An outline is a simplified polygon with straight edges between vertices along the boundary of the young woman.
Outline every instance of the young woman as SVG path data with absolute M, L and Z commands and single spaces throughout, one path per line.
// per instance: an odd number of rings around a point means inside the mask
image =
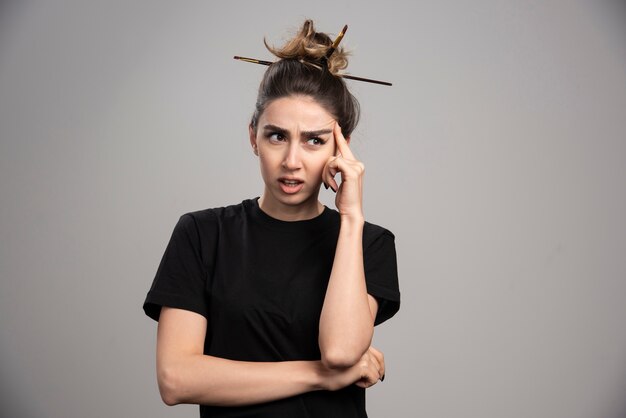
M 327 35 L 315 32 L 312 22 L 306 20 L 299 34 L 280 50 L 269 49 L 281 59 L 269 66 L 261 83 L 256 108 L 249 127 L 251 149 L 258 157 L 265 186 L 261 197 L 247 200 L 235 205 L 187 213 L 179 219 L 144 304 L 145 313 L 159 322 L 157 337 L 157 377 L 161 396 L 166 404 L 199 403 L 202 417 L 365 417 L 365 390 L 385 377 L 384 355 L 371 346 L 374 326 L 395 315 L 400 303 L 393 233 L 365 221 L 362 208 L 363 165 L 349 149 L 349 139 L 359 117 L 358 104 L 336 72 L 348 65 L 342 48 L 327 57 L 332 41 Z M 322 183 L 336 192 L 336 211 L 319 203 L 318 196 Z

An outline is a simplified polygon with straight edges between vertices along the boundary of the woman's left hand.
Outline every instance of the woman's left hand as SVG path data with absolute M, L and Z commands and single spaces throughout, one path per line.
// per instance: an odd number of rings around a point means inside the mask
M 338 123 L 336 121 L 333 132 L 337 147 L 338 155 L 329 158 L 324 168 L 322 176 L 323 181 L 336 192 L 335 204 L 342 218 L 356 219 L 360 220 L 364 218 L 362 207 L 362 186 L 364 171 L 364 164 L 356 159 L 350 149 L 347 142 L 342 133 Z M 337 173 L 341 173 L 341 183 L 339 186 L 334 178 Z

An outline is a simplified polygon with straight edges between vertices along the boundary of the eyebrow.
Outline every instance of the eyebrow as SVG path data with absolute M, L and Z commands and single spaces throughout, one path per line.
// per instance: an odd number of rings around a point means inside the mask
M 306 131 L 302 131 L 300 136 L 309 137 L 314 137 L 326 134 L 332 133 L 334 131 L 331 129 L 320 129 L 322 130 Z M 268 124 L 263 127 L 264 130 L 276 131 L 276 132 L 284 135 L 289 133 L 288 130 L 272 124 Z

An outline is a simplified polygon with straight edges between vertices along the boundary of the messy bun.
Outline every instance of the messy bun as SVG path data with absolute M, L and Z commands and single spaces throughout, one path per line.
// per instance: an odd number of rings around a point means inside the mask
M 260 85 L 255 110 L 250 123 L 251 127 L 256 131 L 258 120 L 269 103 L 279 98 L 297 95 L 310 96 L 336 118 L 345 136 L 350 136 L 358 123 L 360 112 L 358 101 L 348 90 L 344 80 L 336 74 L 347 67 L 347 54 L 342 47 L 337 48 L 330 57 L 326 57 L 333 42 L 326 33 L 315 32 L 312 20 L 306 20 L 298 33 L 281 48 L 270 47 L 264 40 L 266 47 L 280 59 L 271 64 L 265 73 Z
M 344 70 L 348 66 L 347 53 L 342 46 L 337 48 L 330 57 L 325 58 L 333 42 L 331 38 L 326 34 L 316 32 L 312 20 L 306 20 L 298 33 L 281 48 L 276 48 L 268 45 L 264 38 L 264 42 L 267 49 L 280 59 L 296 59 L 306 64 L 311 64 L 319 67 L 326 66 L 329 72 L 334 75 L 337 75 L 339 71 Z

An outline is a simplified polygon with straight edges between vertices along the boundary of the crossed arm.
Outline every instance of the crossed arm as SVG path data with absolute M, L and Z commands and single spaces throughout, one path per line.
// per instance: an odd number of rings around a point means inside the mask
M 159 322 L 157 341 L 157 378 L 162 399 L 168 405 L 187 403 L 226 406 L 245 405 L 266 402 L 316 390 L 337 390 L 356 382 L 365 387 L 375 384 L 385 370 L 381 353 L 371 347 L 360 362 L 350 367 L 339 369 L 331 369 L 324 366 L 321 361 L 250 362 L 229 360 L 203 354 L 202 350 L 206 328 L 206 319 L 200 315 L 189 311 L 164 307 Z
M 384 373 L 384 361 L 382 353 L 370 346 L 373 330 L 373 324 L 378 306 L 376 299 L 366 293 L 363 269 L 361 242 L 362 226 L 354 228 L 342 225 L 334 262 L 320 321 L 320 348 L 323 355 L 320 361 L 252 362 L 230 360 L 202 354 L 207 328 L 207 319 L 194 312 L 173 308 L 163 307 L 160 316 L 157 335 L 157 379 L 162 400 L 169 405 L 188 403 L 222 406 L 245 405 L 266 402 L 316 390 L 337 390 L 355 383 L 362 387 L 369 387 L 376 383 Z

